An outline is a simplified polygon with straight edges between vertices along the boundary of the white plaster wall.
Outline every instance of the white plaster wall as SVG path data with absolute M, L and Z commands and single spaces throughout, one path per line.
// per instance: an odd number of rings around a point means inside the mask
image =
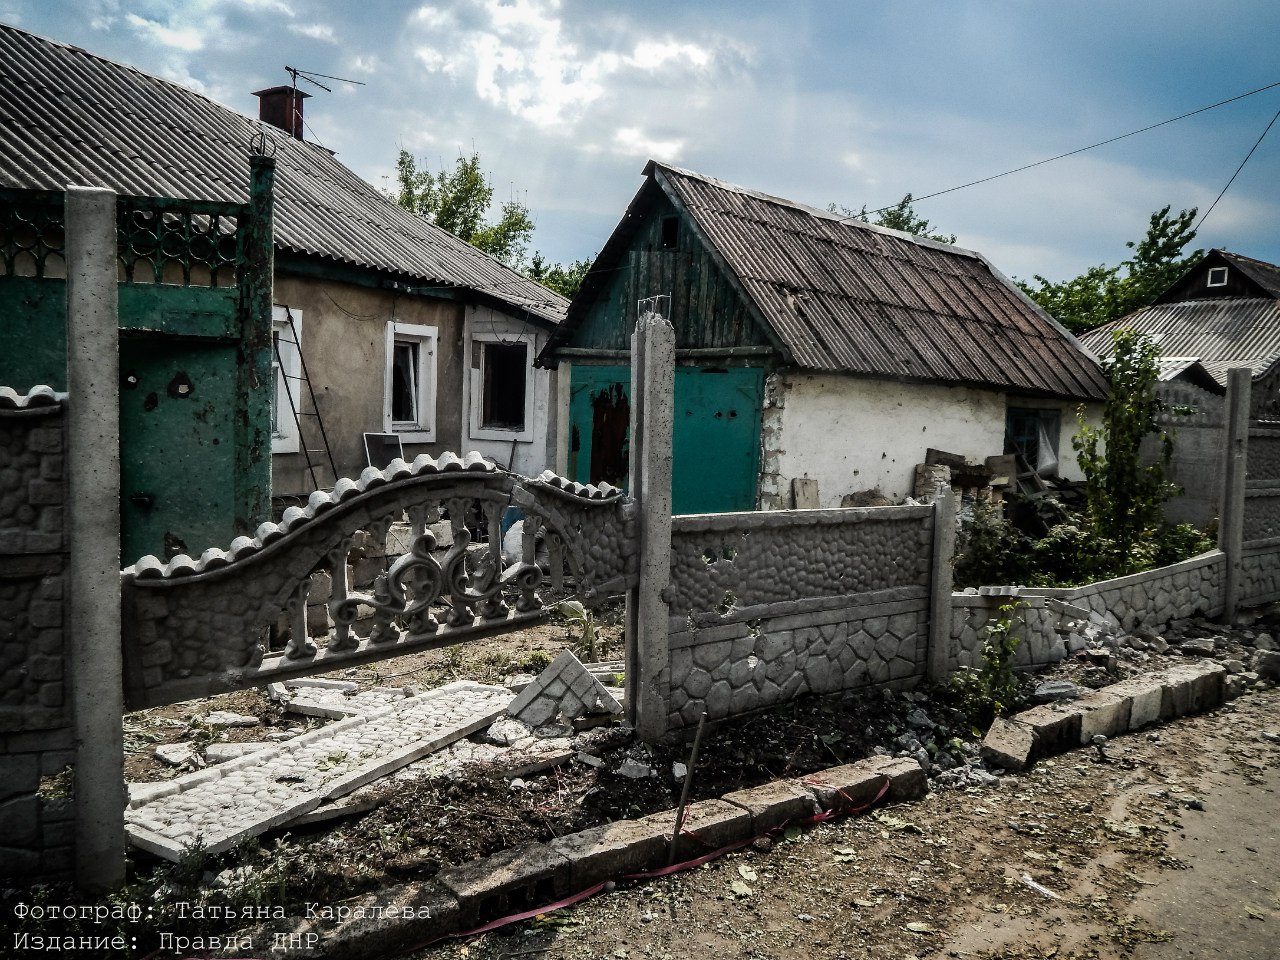
M 462 441 L 463 451 L 475 450 L 519 474 L 535 477 L 554 463 L 554 452 L 549 447 L 549 426 L 552 409 L 551 371 L 531 366 L 547 339 L 549 333 L 540 326 L 513 318 L 484 306 L 468 306 L 465 311 L 463 354 Z M 479 356 L 473 348 L 477 338 L 495 335 L 502 339 L 528 339 L 532 402 L 525 432 L 494 440 L 492 430 L 480 431 L 484 438 L 473 435 L 472 406 L 482 402 L 480 391 L 480 372 L 473 363 L 473 356 Z
M 844 495 L 873 488 L 896 501 L 913 494 L 915 464 L 923 462 L 926 450 L 931 447 L 962 455 L 975 462 L 1003 452 L 1007 406 L 1054 407 L 1062 411 L 1059 453 L 1061 475 L 1075 479 L 1081 478 L 1070 439 L 1076 428 L 1075 403 L 1011 397 L 1002 392 L 963 387 L 905 383 L 836 375 L 787 373 L 774 375 L 767 384 L 764 417 L 761 506 L 789 507 L 791 481 L 797 477 L 818 480 L 821 507 L 838 507 Z

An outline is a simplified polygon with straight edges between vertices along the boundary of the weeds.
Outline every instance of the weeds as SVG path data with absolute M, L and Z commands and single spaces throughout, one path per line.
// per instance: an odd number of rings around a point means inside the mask
M 999 606 L 996 617 L 983 628 L 983 641 L 980 653 L 982 662 L 978 668 L 962 668 L 948 680 L 948 697 L 975 728 L 985 728 L 994 718 L 1005 715 L 1019 704 L 1019 682 L 1012 666 L 1021 639 L 1014 630 L 1024 621 L 1019 613 L 1023 603 L 1015 602 Z

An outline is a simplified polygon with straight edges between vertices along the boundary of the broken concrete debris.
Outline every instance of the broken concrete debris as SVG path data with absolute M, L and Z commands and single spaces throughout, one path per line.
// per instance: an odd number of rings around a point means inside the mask
M 566 649 L 545 668 L 534 681 L 524 688 L 510 705 L 507 715 L 536 728 L 562 717 L 570 721 L 585 716 L 595 714 L 618 715 L 622 713 L 622 706 L 584 666 L 570 650 Z

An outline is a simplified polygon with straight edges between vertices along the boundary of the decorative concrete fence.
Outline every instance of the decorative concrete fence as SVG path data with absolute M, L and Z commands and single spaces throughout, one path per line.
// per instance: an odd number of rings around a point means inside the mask
M 1 876 L 59 876 L 71 872 L 73 847 L 71 811 L 65 783 L 59 791 L 41 790 L 41 778 L 53 778 L 72 764 L 74 756 L 67 674 L 67 651 L 64 610 L 67 582 L 64 396 L 43 386 L 24 394 L 0 387 L 0 850 Z
M 672 730 L 695 725 L 704 709 L 713 720 L 758 709 L 810 693 L 822 694 L 877 685 L 911 686 L 927 673 L 934 507 L 902 507 L 748 513 L 677 517 L 672 520 L 668 643 L 670 651 L 669 722 Z
M 1061 661 L 1068 654 L 1059 629 L 1064 618 L 1061 603 L 1099 614 L 1129 631 L 1140 624 L 1155 626 L 1195 615 L 1214 617 L 1222 613 L 1225 597 L 1226 555 L 1218 549 L 1182 562 L 1132 575 L 1070 588 L 1001 588 L 988 592 L 954 594 L 952 599 L 951 644 L 948 655 L 948 671 L 981 665 L 981 646 L 987 628 L 1001 616 L 1001 606 L 1017 603 L 1015 635 L 1022 640 L 1015 655 L 1014 667 L 1037 668 Z

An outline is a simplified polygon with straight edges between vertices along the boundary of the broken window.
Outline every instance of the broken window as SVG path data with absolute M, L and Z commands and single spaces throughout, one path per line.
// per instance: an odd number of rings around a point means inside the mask
M 410 442 L 426 442 L 434 439 L 435 377 L 435 353 L 436 331 L 434 327 L 394 322 L 387 325 L 387 360 L 384 399 L 384 431 L 400 433 L 403 440 Z
M 482 357 L 482 428 L 517 431 L 524 431 L 526 415 L 526 381 L 528 362 L 526 343 L 481 343 Z
M 1056 475 L 1058 466 L 1058 448 L 1060 429 L 1061 411 L 1053 409 L 1021 408 L 1011 407 L 1007 410 L 1006 435 L 1004 454 L 1015 453 L 1022 457 L 1028 466 L 1042 476 Z
M 301 400 L 299 389 L 301 382 L 301 358 L 300 343 L 302 324 L 302 312 L 279 305 L 273 305 L 272 361 L 274 389 L 271 400 L 272 453 L 290 453 L 299 451 L 299 434 L 297 414 Z

